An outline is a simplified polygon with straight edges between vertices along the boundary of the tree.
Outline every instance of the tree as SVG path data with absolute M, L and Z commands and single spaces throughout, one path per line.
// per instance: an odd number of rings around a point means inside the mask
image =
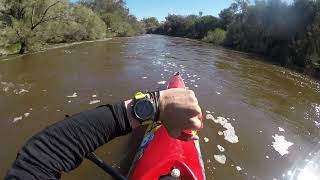
M 158 27 L 158 28 L 154 30 L 154 33 L 164 34 L 174 36 L 186 37 L 190 38 L 201 39 L 206 35 L 209 30 L 213 30 L 218 27 L 219 27 L 220 20 L 217 18 L 213 16 L 204 16 L 190 15 L 186 16 L 174 15 L 168 15 L 165 22 L 159 26 Z
M 207 33 L 209 30 L 213 30 L 219 27 L 220 21 L 217 17 L 211 16 L 203 16 L 199 18 L 198 18 L 195 23 L 194 25 L 195 31 L 194 38 L 198 39 L 202 39 Z
M 16 34 L 17 41 L 21 44 L 21 48 L 19 53 L 23 53 L 27 50 L 31 49 L 35 46 L 36 42 L 41 44 L 41 40 L 37 38 L 37 31 L 41 31 L 40 27 L 43 25 L 62 18 L 66 16 L 68 4 L 69 3 L 65 0 L 17 0 L 17 1 L 5 0 L 5 6 L 2 11 L 5 21 L 6 26 L 10 27 Z
M 220 23 L 221 23 L 220 27 L 225 30 L 227 30 L 230 25 L 234 22 L 236 17 L 236 13 L 238 10 L 238 4 L 234 3 L 232 3 L 229 8 L 222 10 L 219 14 L 220 19 L 221 19 Z
M 80 3 L 90 8 L 100 16 L 101 18 L 105 23 L 109 32 L 109 33 L 113 33 L 119 36 L 130 36 L 142 33 L 143 31 L 143 25 L 139 23 L 135 17 L 129 14 L 129 10 L 125 5 L 125 1 L 121 0 L 81 0 Z
M 147 33 L 152 33 L 158 28 L 160 24 L 157 19 L 158 18 L 152 17 L 148 17 L 150 18 L 146 18 L 142 19 L 143 24 L 144 22 L 144 26 L 145 28 Z

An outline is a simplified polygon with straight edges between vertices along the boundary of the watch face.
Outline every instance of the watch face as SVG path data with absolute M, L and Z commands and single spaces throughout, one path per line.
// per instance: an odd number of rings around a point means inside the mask
M 149 101 L 145 99 L 137 101 L 134 107 L 134 112 L 137 117 L 138 118 L 142 120 L 148 120 L 152 117 L 154 113 L 154 109 L 153 104 Z

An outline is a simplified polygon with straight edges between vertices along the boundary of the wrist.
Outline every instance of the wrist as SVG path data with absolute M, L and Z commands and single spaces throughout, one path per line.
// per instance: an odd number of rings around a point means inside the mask
M 124 101 L 125 106 L 128 119 L 130 123 L 131 127 L 132 128 L 134 129 L 140 126 L 141 124 L 140 120 L 134 115 L 133 111 L 134 105 L 135 103 L 133 99 L 129 99 L 131 100 Z M 158 90 L 157 92 L 147 93 L 145 94 L 146 98 L 150 100 L 154 105 L 155 110 L 154 115 L 152 119 L 154 121 L 158 121 L 159 119 L 160 107 L 159 109 L 160 101 L 160 93 Z
M 124 102 L 126 110 L 127 115 L 131 128 L 134 129 L 140 126 L 140 124 L 139 120 L 134 117 L 132 113 L 133 106 L 134 104 L 134 100 L 132 99 L 128 100 L 127 100 Z

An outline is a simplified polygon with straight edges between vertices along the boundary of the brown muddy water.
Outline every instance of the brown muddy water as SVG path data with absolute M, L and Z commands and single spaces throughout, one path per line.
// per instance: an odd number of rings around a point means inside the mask
M 163 89 L 170 76 L 177 70 L 182 73 L 188 87 L 194 90 L 206 117 L 205 127 L 200 133 L 200 143 L 205 166 L 207 179 L 278 179 L 320 180 L 320 87 L 319 82 L 280 67 L 263 62 L 259 57 L 225 49 L 208 44 L 186 39 L 152 35 L 145 35 L 140 37 L 112 39 L 108 41 L 83 44 L 18 57 L 4 58 L 0 61 L 0 160 L 1 164 L 0 177 L 4 176 L 14 159 L 18 150 L 31 136 L 47 126 L 64 118 L 65 114 L 71 114 L 103 104 L 131 98 L 137 90 L 148 90 Z M 136 132 L 130 135 L 118 138 L 98 149 L 97 153 L 107 162 L 123 173 L 127 172 L 132 155 L 143 132 Z M 89 179 L 112 179 L 92 163 L 85 161 L 79 168 L 72 172 L 63 175 L 62 179 L 84 180 Z

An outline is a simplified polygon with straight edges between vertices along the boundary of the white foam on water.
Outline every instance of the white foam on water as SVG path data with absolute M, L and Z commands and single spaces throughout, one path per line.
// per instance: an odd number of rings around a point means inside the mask
M 142 77 L 142 79 L 147 79 L 149 77 Z
M 9 91 L 9 87 L 4 87 L 3 90 L 4 92 L 8 92 Z
M 217 145 L 217 149 L 218 148 L 220 152 L 224 152 L 225 150 L 225 148 L 220 145 Z
M 240 166 L 236 166 L 236 170 L 239 171 L 243 170 L 242 169 Z
M 69 98 L 73 98 L 77 97 L 77 93 L 75 91 L 72 95 L 66 96 Z
M 15 123 L 23 119 L 23 117 L 21 116 L 17 117 L 15 117 L 12 122 L 13 123 Z
M 223 117 L 219 117 L 215 118 L 210 114 L 207 114 L 206 117 L 206 119 L 209 119 L 218 124 L 222 125 L 226 130 L 223 131 L 224 137 L 225 140 L 231 143 L 238 143 L 239 141 L 238 137 L 235 133 L 234 127 L 229 123 L 227 119 Z M 219 136 L 221 133 L 218 132 Z
M 27 117 L 31 114 L 28 112 L 23 114 L 25 115 L 23 116 Z
M 318 117 L 320 117 L 320 105 L 318 104 L 313 104 L 315 111 Z
M 202 78 L 198 77 L 197 80 L 200 80 Z
M 279 136 L 278 134 L 274 134 L 276 135 L 272 136 L 274 140 L 274 142 L 272 142 L 272 147 L 282 156 L 289 153 L 288 148 L 294 144 L 294 143 L 287 141 L 286 141 L 284 136 Z
M 10 89 L 10 88 L 14 88 L 15 85 L 11 82 L 0 82 L 0 89 L 1 89 L 5 92 L 7 93 Z
M 100 103 L 102 101 L 98 100 L 93 100 L 89 102 L 90 106 L 92 104 Z
M 198 86 L 199 85 L 195 85 L 193 86 L 197 88 Z
M 196 80 L 191 80 L 189 81 L 194 83 L 195 81 Z
M 159 84 L 166 84 L 166 81 L 158 81 L 160 82 L 156 82 Z
M 15 89 L 14 92 L 16 94 L 22 94 L 30 92 L 28 90 L 21 88 L 23 89 L 17 90 L 19 89 Z
M 193 75 L 193 77 L 197 77 L 197 75 Z
M 221 92 L 216 92 L 217 95 L 221 95 Z
M 68 103 L 71 103 L 73 101 L 69 100 Z
M 208 110 L 206 110 L 206 113 L 210 114 L 211 112 Z
M 206 143 L 209 142 L 209 138 L 205 137 L 204 136 L 204 140 Z
M 226 160 L 226 156 L 222 154 L 218 155 L 214 155 L 214 159 L 221 164 L 225 164 Z
M 223 132 L 219 131 L 218 130 L 218 135 L 223 135 Z
M 314 121 L 316 127 L 319 128 L 320 128 L 320 122 L 316 121 Z
M 95 95 L 92 95 L 93 98 L 97 97 L 97 95 L 93 94 Z
M 278 130 L 281 132 L 285 132 L 285 130 L 283 128 L 279 127 L 278 126 Z
M 269 159 L 269 156 L 265 156 L 266 159 Z

